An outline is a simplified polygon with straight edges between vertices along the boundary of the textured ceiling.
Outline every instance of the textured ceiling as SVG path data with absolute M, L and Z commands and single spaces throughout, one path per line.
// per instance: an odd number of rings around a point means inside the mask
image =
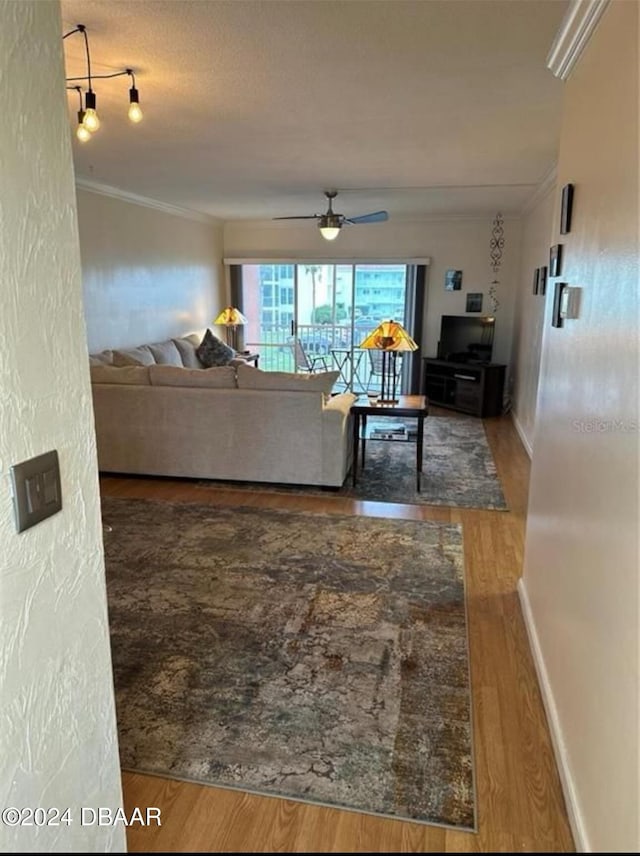
M 191 0 L 129 2 L 125 0 L 70 0 L 61 4 L 65 32 L 79 22 L 87 25 L 94 73 L 106 73 L 129 66 L 135 69 L 145 120 L 135 127 L 126 120 L 128 78 L 94 82 L 102 128 L 88 144 L 73 143 L 77 176 L 222 219 L 257 219 L 325 211 L 324 188 L 337 188 L 341 192 L 335 208 L 349 217 L 386 207 L 392 217 L 519 212 L 555 161 L 563 85 L 547 70 L 544 62 L 567 4 L 558 0 L 362 0 Z M 78 34 L 64 40 L 68 75 L 85 73 L 83 43 Z M 70 121 L 74 123 L 78 104 L 76 93 L 69 93 Z

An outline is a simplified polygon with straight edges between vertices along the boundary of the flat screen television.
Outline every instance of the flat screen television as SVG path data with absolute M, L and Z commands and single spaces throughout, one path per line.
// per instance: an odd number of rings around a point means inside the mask
M 438 345 L 438 358 L 447 361 L 482 364 L 491 362 L 494 334 L 495 318 L 488 316 L 458 316 L 444 315 L 441 320 L 440 339 Z

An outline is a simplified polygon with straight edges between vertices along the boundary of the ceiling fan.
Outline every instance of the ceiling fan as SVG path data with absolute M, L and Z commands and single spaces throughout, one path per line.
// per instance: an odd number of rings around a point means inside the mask
M 327 240 L 334 240 L 338 235 L 341 229 L 344 224 L 362 224 L 378 222 L 383 222 L 388 220 L 388 212 L 383 210 L 355 217 L 345 217 L 344 215 L 334 212 L 332 208 L 333 199 L 337 196 L 338 192 L 334 190 L 323 192 L 328 201 L 328 209 L 325 214 L 319 214 L 272 218 L 276 220 L 311 219 L 318 219 L 318 226 L 323 237 Z

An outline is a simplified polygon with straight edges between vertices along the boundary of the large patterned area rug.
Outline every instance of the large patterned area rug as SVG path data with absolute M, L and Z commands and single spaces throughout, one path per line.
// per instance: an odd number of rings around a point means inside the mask
M 359 500 L 500 510 L 508 510 L 481 419 L 466 416 L 450 417 L 430 417 L 425 420 L 423 467 L 420 493 L 416 488 L 416 447 L 412 440 L 393 441 L 379 440 L 366 440 L 366 465 L 363 471 L 358 465 L 357 484 L 353 488 L 350 474 L 336 494 L 340 496 L 348 496 Z M 227 488 L 273 492 L 319 494 L 321 488 L 239 482 L 201 481 L 200 488 L 212 490 Z M 368 430 L 376 426 L 385 429 L 392 420 L 368 420 Z M 414 428 L 417 420 L 405 420 L 407 429 Z
M 127 769 L 459 828 L 475 828 L 469 676 L 461 530 L 458 525 L 152 501 L 104 498 L 102 511 L 112 530 L 104 534 L 121 763 Z

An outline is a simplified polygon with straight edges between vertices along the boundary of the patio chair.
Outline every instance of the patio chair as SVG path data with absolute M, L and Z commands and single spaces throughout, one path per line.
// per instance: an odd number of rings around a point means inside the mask
M 291 344 L 294 353 L 295 369 L 296 372 L 302 372 L 313 373 L 319 371 L 328 371 L 327 358 L 325 355 L 310 356 L 306 351 L 301 341 L 296 338 Z

